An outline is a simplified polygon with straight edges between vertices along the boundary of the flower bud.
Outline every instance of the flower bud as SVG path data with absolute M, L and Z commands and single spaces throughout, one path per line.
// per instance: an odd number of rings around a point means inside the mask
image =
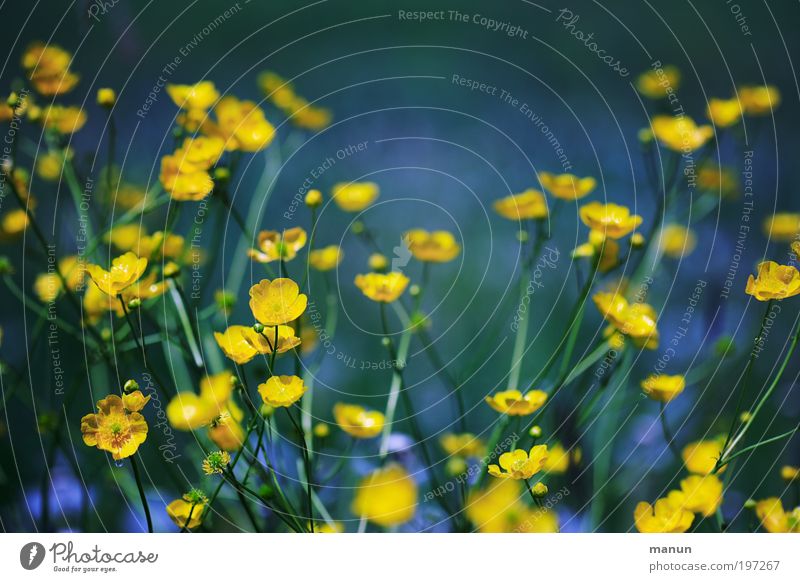
M 364 224 L 360 221 L 354 221 L 351 227 L 352 234 L 359 235 L 363 233 L 365 229 Z
M 327 437 L 330 433 L 330 426 L 325 423 L 319 423 L 314 426 L 313 431 L 314 436 L 318 438 L 323 438 Z
M 128 302 L 128 307 L 130 310 L 134 310 L 138 309 L 141 305 L 141 299 L 137 297 L 132 299 Z
M 546 496 L 548 492 L 548 488 L 545 484 L 541 482 L 537 482 L 531 489 L 532 492 L 535 497 L 540 498 Z
M 534 425 L 529 429 L 528 434 L 533 438 L 540 438 L 542 435 L 542 430 L 540 426 L 536 425 Z
M 370 255 L 368 261 L 368 265 L 371 270 L 376 271 L 383 271 L 387 268 L 388 264 L 387 258 L 383 255 L 379 253 L 374 253 Z
M 636 249 L 640 249 L 644 246 L 646 241 L 644 236 L 640 233 L 635 233 L 631 236 L 630 243 L 631 247 Z
M 256 333 L 260 334 L 263 333 L 265 328 L 263 324 L 262 324 L 258 322 L 253 325 L 253 329 Z
M 123 389 L 124 393 L 128 394 L 136 391 L 140 388 L 138 383 L 134 379 L 130 379 L 125 382 Z
M 115 105 L 117 98 L 116 94 L 114 90 L 110 88 L 100 88 L 97 92 L 97 102 L 100 106 L 111 109 Z
M 466 461 L 462 457 L 458 456 L 454 456 L 447 460 L 445 469 L 447 474 L 451 477 L 453 477 L 464 474 L 468 470 L 468 466 Z
M 313 189 L 309 190 L 305 197 L 305 202 L 306 206 L 310 208 L 314 208 L 319 207 L 322 203 L 323 199 L 322 194 L 319 190 Z

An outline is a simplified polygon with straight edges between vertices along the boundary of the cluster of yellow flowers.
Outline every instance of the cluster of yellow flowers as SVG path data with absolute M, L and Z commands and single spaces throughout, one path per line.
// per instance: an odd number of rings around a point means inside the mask
M 288 117 L 291 122 L 301 128 L 317 131 L 329 126 L 332 120 L 332 112 L 326 108 L 315 106 L 302 97 L 296 94 L 293 85 L 276 73 L 271 71 L 263 71 L 258 78 L 258 83 L 267 98 Z

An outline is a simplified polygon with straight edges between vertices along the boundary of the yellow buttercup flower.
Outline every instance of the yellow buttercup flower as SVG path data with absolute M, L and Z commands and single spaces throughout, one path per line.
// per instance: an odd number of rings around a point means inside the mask
M 244 445 L 245 432 L 240 422 L 231 413 L 223 413 L 212 421 L 211 425 L 208 431 L 208 435 L 215 445 L 224 451 L 237 451 Z M 241 411 L 237 409 L 237 416 L 241 419 Z
M 621 294 L 614 292 L 597 292 L 592 298 L 597 308 L 606 320 L 619 332 L 634 339 L 639 347 L 653 348 L 657 347 L 659 338 L 657 327 L 657 316 L 652 306 L 644 303 L 638 303 L 630 304 Z
M 356 515 L 382 527 L 391 527 L 405 523 L 414 517 L 417 503 L 417 486 L 413 479 L 404 468 L 397 464 L 389 464 L 382 468 L 378 469 L 364 478 L 357 487 L 352 506 L 352 512 Z
M 781 101 L 781 94 L 777 87 L 769 85 L 765 86 L 747 86 L 739 87 L 738 92 L 739 98 L 746 114 L 753 116 L 760 116 L 769 114 L 774 108 L 778 107 Z
M 677 152 L 695 151 L 707 143 L 714 136 L 714 130 L 712 126 L 708 125 L 697 126 L 695 122 L 688 116 L 675 117 L 667 115 L 657 115 L 652 120 L 652 130 L 655 137 L 667 148 Z
M 388 268 L 389 264 L 387 257 L 385 255 L 378 253 L 372 253 L 368 259 L 368 265 L 371 270 L 378 272 L 384 271 Z
M 181 164 L 189 164 L 191 168 L 208 169 L 218 162 L 225 150 L 225 143 L 220 137 L 210 137 L 200 136 L 195 138 L 189 138 L 185 139 L 182 147 L 175 151 L 174 156 L 180 160 Z
M 253 345 L 256 340 L 250 336 L 255 333 L 251 327 L 236 325 L 228 327 L 223 333 L 218 332 L 214 332 L 214 337 L 220 348 L 227 357 L 238 364 L 245 364 L 254 358 L 258 352 Z
M 572 255 L 573 258 L 591 258 L 599 255 L 598 268 L 600 272 L 604 273 L 609 271 L 616 267 L 618 263 L 620 245 L 615 240 L 606 237 L 603 233 L 594 230 L 590 230 L 587 242 L 580 245 L 573 250 Z M 635 233 L 631 238 L 631 244 L 633 245 L 634 239 L 639 233 Z
M 685 389 L 685 378 L 681 375 L 676 375 L 652 374 L 641 382 L 642 391 L 651 399 L 663 402 L 669 402 L 678 396 Z
M 384 428 L 385 418 L 383 413 L 372 410 L 368 410 L 361 406 L 350 404 L 338 403 L 334 405 L 333 412 L 335 421 L 342 430 L 351 436 L 357 438 L 366 439 L 373 438 L 379 435 Z
M 251 310 L 256 319 L 265 326 L 274 326 L 286 324 L 300 317 L 307 307 L 307 296 L 300 293 L 297 283 L 287 278 L 278 278 L 271 281 L 265 279 L 250 288 L 249 294 Z
M 611 203 L 603 204 L 595 201 L 582 206 L 579 211 L 580 217 L 585 225 L 607 237 L 614 239 L 622 238 L 636 229 L 642 223 L 642 216 L 632 215 L 627 207 Z
M 0 222 L 0 241 L 6 241 L 15 239 L 26 230 L 30 223 L 30 219 L 27 212 L 24 209 L 18 208 L 5 213 Z
M 546 445 L 536 445 L 528 452 L 522 449 L 516 449 L 510 452 L 503 453 L 499 458 L 499 466 L 493 464 L 488 466 L 488 473 L 493 476 L 504 479 L 526 480 L 541 471 L 548 457 L 548 450 Z
M 723 484 L 716 475 L 691 475 L 681 481 L 681 491 L 684 495 L 683 506 L 686 509 L 695 513 L 699 513 L 706 517 L 713 515 L 722 502 Z
M 194 529 L 201 525 L 207 501 L 187 499 L 185 495 L 184 498 L 174 500 L 167 505 L 166 510 L 167 514 L 178 527 L 182 529 Z
M 36 163 L 36 172 L 39 177 L 46 181 L 54 182 L 59 180 L 63 170 L 65 159 L 71 155 L 71 152 L 67 152 L 66 156 L 61 152 L 47 152 L 38 157 Z
M 293 227 L 282 232 L 272 231 L 261 231 L 258 235 L 258 248 L 248 250 L 248 256 L 259 263 L 267 263 L 278 260 L 290 261 L 296 257 L 298 251 L 305 246 L 307 239 L 306 231 L 300 227 Z
M 147 266 L 147 259 L 137 257 L 133 252 L 129 252 L 116 258 L 112 262 L 111 268 L 107 271 L 98 265 L 90 264 L 86 266 L 86 271 L 100 290 L 110 296 L 115 297 L 138 280 L 144 272 Z
M 79 81 L 79 76 L 70 71 L 70 64 L 73 58 L 72 54 L 57 45 L 43 43 L 38 41 L 31 44 L 26 50 L 22 58 L 22 65 L 37 92 L 44 96 L 50 97 L 71 91 Z
M 146 439 L 148 431 L 148 426 L 143 416 L 138 412 L 127 412 L 124 406 L 123 399 L 116 395 L 111 395 L 97 402 L 98 412 L 86 415 L 81 419 L 81 431 L 84 443 L 104 451 L 110 452 L 115 460 L 126 458 L 136 453 L 139 447 Z
M 142 410 L 146 404 L 151 400 L 151 395 L 145 396 L 140 390 L 136 390 L 130 393 L 123 394 L 122 399 L 124 409 L 129 412 L 138 412 Z
M 520 482 L 508 479 L 490 480 L 484 489 L 472 491 L 468 496 L 465 506 L 465 514 L 478 532 L 487 533 L 556 533 L 558 529 L 558 519 L 555 512 L 538 509 L 530 510 L 522 501 L 525 496 Z
M 792 481 L 800 479 L 800 467 L 786 465 L 781 467 L 780 472 L 781 478 L 787 481 Z
M 694 520 L 694 514 L 683 507 L 683 494 L 678 491 L 671 491 L 667 497 L 657 500 L 654 507 L 646 502 L 641 502 L 635 507 L 634 516 L 636 528 L 641 533 L 682 533 L 687 531 L 691 526 Z
M 668 224 L 662 229 L 661 236 L 661 242 L 664 255 L 673 258 L 680 258 L 689 255 L 693 251 L 696 246 L 697 240 L 695 233 L 691 230 L 678 224 Z
M 275 408 L 280 407 L 289 407 L 300 399 L 306 391 L 307 388 L 302 379 L 296 376 L 290 376 L 282 375 L 280 376 L 272 376 L 264 383 L 258 385 L 258 391 L 265 403 Z
M 764 220 L 763 226 L 764 234 L 770 239 L 777 242 L 793 242 L 800 234 L 800 213 L 779 212 Z
M 693 442 L 684 447 L 681 455 L 688 471 L 695 474 L 702 475 L 706 475 L 711 474 L 723 452 L 724 438 L 717 438 L 710 440 Z M 723 472 L 725 468 L 723 467 L 719 472 Z
M 568 173 L 557 175 L 547 172 L 540 172 L 538 175 L 541 185 L 555 197 L 566 200 L 576 200 L 585 197 L 595 189 L 597 182 L 593 177 L 587 177 L 581 178 L 575 175 Z
M 649 70 L 643 73 L 637 78 L 636 83 L 637 90 L 643 95 L 652 99 L 660 99 L 666 97 L 670 89 L 673 91 L 679 87 L 681 78 L 680 70 L 676 67 L 671 65 L 667 65 L 659 70 Z
M 275 350 L 279 355 L 295 348 L 301 344 L 301 339 L 296 337 L 294 328 L 290 326 L 280 325 L 277 328 L 277 345 L 276 342 L 276 327 L 265 327 L 262 333 L 258 333 L 251 328 L 246 328 L 242 333 L 244 340 L 254 348 L 259 354 L 272 354 Z
M 523 395 L 519 390 L 508 390 L 499 392 L 491 396 L 487 396 L 485 400 L 495 411 L 512 416 L 523 416 L 532 414 L 541 408 L 545 403 L 547 399 L 547 393 L 540 390 L 532 390 Z
M 787 514 L 784 509 L 780 498 L 772 497 L 757 502 L 755 508 L 756 514 L 761 522 L 763 528 L 770 533 L 800 533 L 800 507 L 795 508 L 792 512 Z
M 230 151 L 237 150 L 248 152 L 257 152 L 269 146 L 273 139 L 276 131 L 273 125 L 267 121 L 263 110 L 251 101 L 242 101 L 232 96 L 226 96 L 219 100 L 214 108 L 216 122 L 207 119 L 201 128 L 206 134 L 220 137 L 225 141 L 226 149 Z
M 309 256 L 309 263 L 311 267 L 319 271 L 329 271 L 337 267 L 342 261 L 344 254 L 341 248 L 336 245 L 330 245 L 323 248 L 310 251 Z
M 399 298 L 405 290 L 409 282 L 409 278 L 402 273 L 398 272 L 392 272 L 388 273 L 376 273 L 360 274 L 355 277 L 355 284 L 362 292 L 367 297 L 374 301 L 388 303 L 392 302 Z
M 64 135 L 68 135 L 76 132 L 83 128 L 87 120 L 87 115 L 81 108 L 73 106 L 50 105 L 42 109 L 41 116 L 41 121 L 45 128 L 53 130 Z
M 530 188 L 518 194 L 514 194 L 500 199 L 493 203 L 493 210 L 502 217 L 511 220 L 542 219 L 548 217 L 548 210 L 546 201 L 543 193 L 537 190 Z
M 189 431 L 208 426 L 219 413 L 219 406 L 212 401 L 204 398 L 191 391 L 179 392 L 171 399 L 166 408 L 167 418 L 171 426 L 177 430 Z
M 358 212 L 364 209 L 373 203 L 378 197 L 380 192 L 378 184 L 371 182 L 352 182 L 350 183 L 338 183 L 333 186 L 332 191 L 332 197 L 336 204 L 343 210 L 347 212 Z
M 568 470 L 572 454 L 566 451 L 561 443 L 556 442 L 556 443 L 548 447 L 548 455 L 543 466 L 543 470 L 548 474 L 563 474 Z
M 415 229 L 405 233 L 404 238 L 408 246 L 409 250 L 416 259 L 425 262 L 447 262 L 452 260 L 460 254 L 461 247 L 456 240 L 452 233 L 445 231 L 437 231 L 431 232 L 421 229 Z
M 313 435 L 318 438 L 322 439 L 328 437 L 330 434 L 330 430 L 331 430 L 329 425 L 321 422 L 314 425 L 313 430 Z
M 734 125 L 740 121 L 742 114 L 742 110 L 738 98 L 724 99 L 711 98 L 708 103 L 707 112 L 707 116 L 717 127 L 725 128 Z
M 480 438 L 471 433 L 463 433 L 459 434 L 453 433 L 445 433 L 440 439 L 440 443 L 445 452 L 449 455 L 456 455 L 466 457 L 482 457 L 486 451 L 486 445 Z
M 213 82 L 209 81 L 201 81 L 192 85 L 167 84 L 166 91 L 175 104 L 179 107 L 186 110 L 200 110 L 205 111 L 215 103 L 220 96 Z
M 177 201 L 199 201 L 213 191 L 214 183 L 209 173 L 185 161 L 177 155 L 166 155 L 161 160 L 161 168 L 159 179 L 165 190 Z
M 84 284 L 86 271 L 84 263 L 74 255 L 62 257 L 58 262 L 57 268 L 65 280 L 69 289 L 75 291 Z M 55 300 L 63 290 L 61 278 L 55 272 L 39 274 L 34 283 L 34 290 L 38 298 L 45 303 Z
M 731 198 L 737 195 L 739 187 L 737 176 L 730 168 L 721 167 L 711 162 L 703 163 L 697 173 L 697 186 L 699 191 L 706 192 L 713 192 L 717 193 L 724 198 Z
M 792 265 L 780 265 L 772 261 L 767 261 L 758 264 L 758 273 L 756 277 L 751 274 L 748 279 L 745 292 L 760 301 L 766 301 L 774 299 L 781 300 L 800 294 L 800 272 Z

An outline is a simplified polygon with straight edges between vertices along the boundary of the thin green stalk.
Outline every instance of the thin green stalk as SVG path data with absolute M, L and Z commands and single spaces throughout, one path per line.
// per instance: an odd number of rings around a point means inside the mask
M 311 534 L 315 532 L 314 514 L 313 511 L 311 464 L 306 443 L 305 433 L 301 425 L 296 422 L 289 409 L 285 407 L 286 413 L 295 429 L 298 433 L 300 442 L 306 475 L 305 475 L 308 510 L 308 518 L 311 530 Z
M 682 456 L 672 433 L 668 426 L 665 412 L 666 408 L 664 402 L 660 402 L 660 411 L 659 418 L 662 430 L 663 436 L 667 444 L 669 449 L 673 455 L 680 464 L 683 464 Z
M 135 460 L 136 455 L 134 453 L 130 458 L 136 484 L 144 510 L 147 523 L 148 532 L 152 534 L 154 530 L 150 511 L 144 490 L 136 459 Z

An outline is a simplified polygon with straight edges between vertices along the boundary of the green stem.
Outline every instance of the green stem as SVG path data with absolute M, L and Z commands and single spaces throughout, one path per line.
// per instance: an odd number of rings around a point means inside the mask
M 134 454 L 130 458 L 136 484 L 144 510 L 147 524 L 149 534 L 154 532 L 150 509 L 145 494 L 139 471 L 137 462 Z

